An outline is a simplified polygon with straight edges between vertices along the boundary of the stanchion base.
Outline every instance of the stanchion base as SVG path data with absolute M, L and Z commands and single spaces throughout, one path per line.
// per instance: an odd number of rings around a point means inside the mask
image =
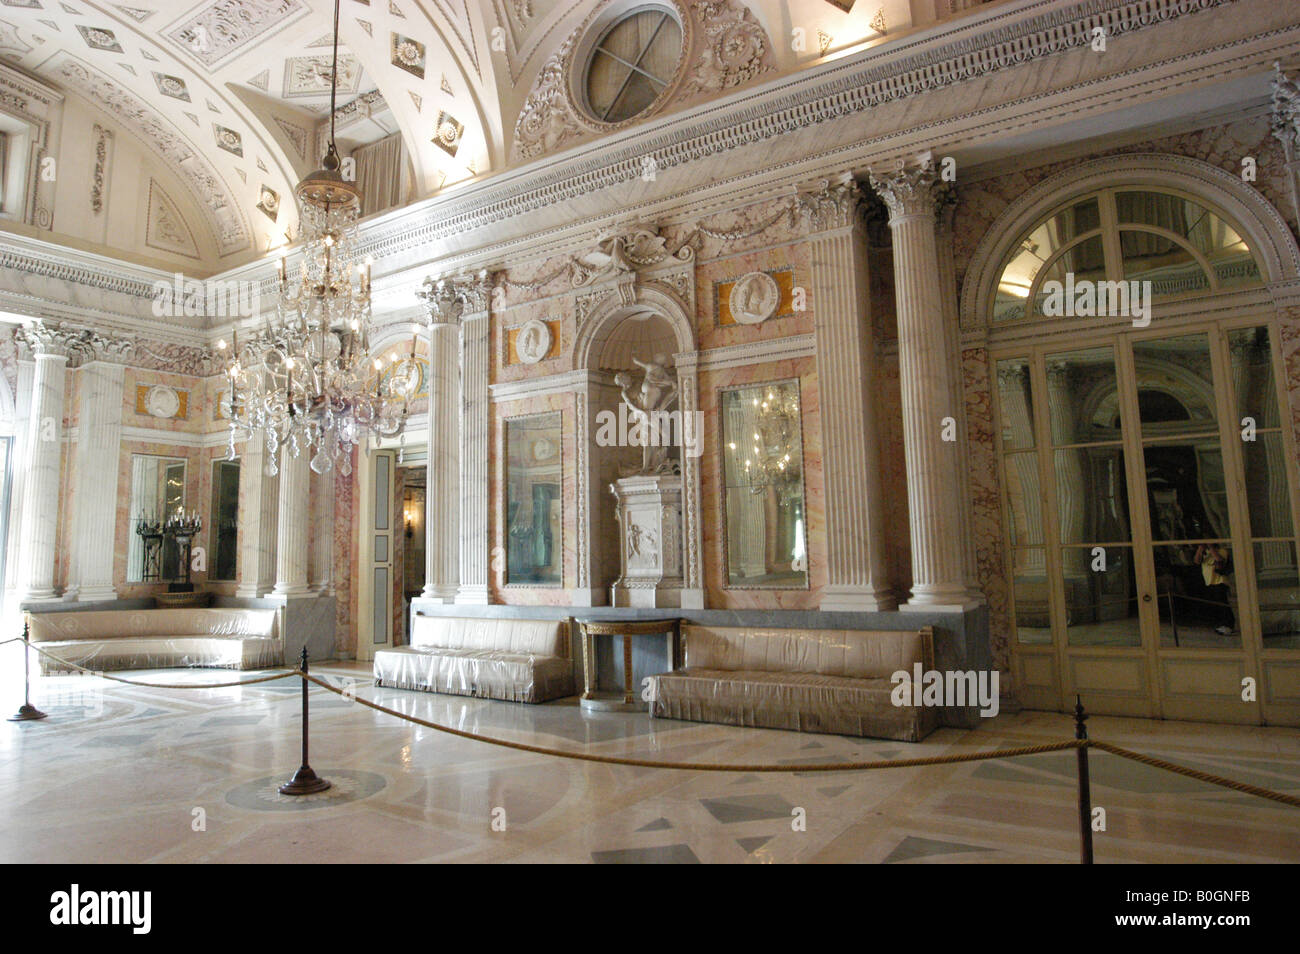
M 17 722 L 38 720 L 47 718 L 47 714 L 30 705 L 24 704 L 19 708 L 18 712 L 11 716 L 7 717 L 7 721 Z
M 290 781 L 279 787 L 278 792 L 283 795 L 298 796 L 319 793 L 330 788 L 331 784 L 328 780 L 318 777 L 311 767 L 303 764 L 295 773 Z

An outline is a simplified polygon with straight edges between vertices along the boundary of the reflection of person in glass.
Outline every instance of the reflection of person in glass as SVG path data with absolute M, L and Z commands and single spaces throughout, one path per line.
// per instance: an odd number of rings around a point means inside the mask
M 1230 635 L 1235 627 L 1235 618 L 1230 603 L 1230 591 L 1226 576 L 1231 573 L 1230 560 L 1227 552 L 1214 543 L 1199 544 L 1193 561 L 1200 566 L 1205 584 L 1206 598 L 1219 606 L 1216 616 L 1220 623 L 1215 628 L 1215 632 L 1224 636 Z

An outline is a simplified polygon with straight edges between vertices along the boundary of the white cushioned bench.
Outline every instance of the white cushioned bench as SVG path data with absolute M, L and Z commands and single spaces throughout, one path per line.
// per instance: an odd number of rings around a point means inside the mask
M 254 669 L 283 665 L 284 647 L 278 629 L 278 615 L 275 609 L 207 608 L 180 608 L 108 611 L 72 611 L 29 614 L 30 640 L 58 658 L 94 670 L 106 670 L 202 667 L 207 668 Z M 43 673 L 58 671 L 62 664 L 36 653 Z
M 938 723 L 937 709 L 892 704 L 892 674 L 902 669 L 911 675 L 914 663 L 920 662 L 926 671 L 933 669 L 933 634 L 929 626 L 919 631 L 870 631 L 757 629 L 683 625 L 683 669 L 651 677 L 651 714 L 659 717 L 737 725 L 913 741 L 922 740 Z
M 571 619 L 549 620 L 449 617 L 416 615 L 413 620 L 410 646 L 375 651 L 374 673 L 377 686 L 476 696 L 510 701 L 537 703 L 575 693 L 570 650 Z

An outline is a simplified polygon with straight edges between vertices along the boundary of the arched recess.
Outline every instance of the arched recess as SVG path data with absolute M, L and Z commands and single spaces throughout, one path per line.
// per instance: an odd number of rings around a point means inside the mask
M 1002 265 L 1020 236 L 1057 208 L 1075 198 L 1104 188 L 1131 187 L 1181 191 L 1200 198 L 1226 215 L 1253 251 L 1267 285 L 1300 279 L 1300 250 L 1281 213 L 1256 190 L 1234 175 L 1195 158 L 1166 154 L 1144 153 L 1103 157 L 1088 161 L 1048 177 L 1011 202 L 985 233 L 974 252 L 962 286 L 960 312 L 962 329 L 972 330 L 989 324 L 990 304 Z
M 621 396 L 607 369 L 600 367 L 600 360 L 611 337 L 626 320 L 654 316 L 671 327 L 677 349 L 672 356 L 679 392 L 679 404 L 683 418 L 698 418 L 699 407 L 696 339 L 690 308 L 673 287 L 654 281 L 639 282 L 630 274 L 578 295 L 578 302 L 590 305 L 579 325 L 572 351 L 572 370 L 585 373 L 576 387 L 577 505 L 578 580 L 574 595 L 575 602 L 588 598 L 602 603 L 618 566 L 617 533 L 613 518 L 613 500 L 606 487 L 618 475 L 614 456 L 595 444 L 598 412 L 617 408 Z M 681 456 L 683 528 L 683 587 L 681 595 L 683 607 L 703 608 L 703 592 L 699 455 L 684 447 Z M 702 446 L 700 428 L 694 429 L 695 448 Z

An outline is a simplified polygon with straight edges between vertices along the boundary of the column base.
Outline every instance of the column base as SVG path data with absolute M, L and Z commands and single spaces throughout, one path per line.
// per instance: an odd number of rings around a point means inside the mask
M 298 598 L 319 595 L 305 584 L 291 584 L 277 583 L 269 595 L 277 597 Z
M 29 590 L 22 594 L 20 602 L 44 602 L 61 600 L 61 596 L 52 588 L 37 589 Z
M 111 585 L 105 586 L 83 586 L 78 589 L 75 595 L 75 600 L 79 602 L 106 601 L 113 601 L 117 599 L 117 593 Z
M 264 585 L 260 586 L 255 585 L 245 586 L 241 585 L 236 588 L 234 595 L 239 598 L 254 599 L 263 598 L 270 594 L 271 588 Z
M 457 586 L 444 584 L 434 585 L 425 584 L 419 599 L 427 601 L 444 604 L 452 604 L 456 602 L 457 592 Z
M 936 586 L 920 588 L 914 587 L 908 601 L 899 606 L 899 610 L 905 612 L 964 612 L 982 605 L 986 602 L 982 594 L 973 594 L 964 586 Z
M 897 600 L 891 589 L 840 585 L 834 585 L 823 588 L 819 611 L 890 612 L 898 608 Z

